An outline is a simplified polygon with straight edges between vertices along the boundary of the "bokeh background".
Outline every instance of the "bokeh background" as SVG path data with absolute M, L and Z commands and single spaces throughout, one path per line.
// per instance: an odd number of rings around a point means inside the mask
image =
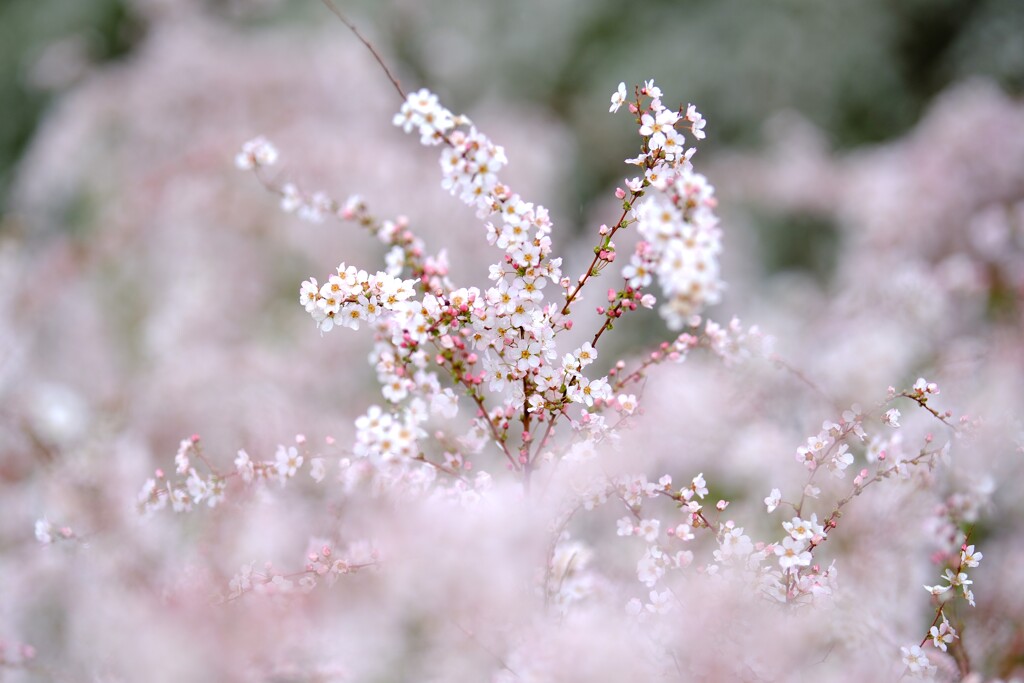
M 209 537 L 171 518 L 141 526 L 134 520 L 134 493 L 155 467 L 168 468 L 180 438 L 199 432 L 213 457 L 227 463 L 240 446 L 264 457 L 298 433 L 349 440 L 352 420 L 376 399 L 367 338 L 334 333 L 323 339 L 295 301 L 300 280 L 330 272 L 341 260 L 376 269 L 383 250 L 347 225 L 308 225 L 277 210 L 276 200 L 231 164 L 242 141 L 264 133 L 283 153 L 275 176 L 342 198 L 358 192 L 379 217 L 406 215 L 431 248 L 449 247 L 456 281 L 480 285 L 486 280 L 487 247 L 475 216 L 440 190 L 435 157 L 389 124 L 400 101 L 370 55 L 321 4 L 312 0 L 78 0 L 71 2 L 6 1 L 0 5 L 0 579 L 0 636 L 13 663 L 18 643 L 31 643 L 49 668 L 8 671 L 32 677 L 86 669 L 133 681 L 117 654 L 117 638 L 166 609 L 160 598 L 185 567 L 211 563 Z M 694 102 L 710 123 L 694 163 L 717 186 L 725 234 L 727 295 L 712 317 L 738 315 L 775 336 L 779 353 L 825 390 L 834 406 L 772 369 L 744 390 L 711 366 L 687 365 L 689 393 L 665 386 L 664 419 L 680 421 L 687 468 L 732 477 L 729 497 L 759 505 L 764 479 L 792 465 L 791 452 L 840 406 L 880 399 L 888 385 L 906 386 L 922 373 L 938 380 L 952 410 L 987 416 L 993 431 L 941 490 L 985 491 L 988 523 L 978 522 L 995 577 L 1018 564 L 1023 511 L 1010 483 L 1021 482 L 1021 410 L 1024 405 L 1024 4 L 1014 0 L 615 2 L 608 0 L 489 2 L 400 0 L 339 2 L 409 88 L 429 87 L 453 110 L 466 113 L 509 153 L 508 181 L 525 197 L 549 207 L 568 272 L 581 271 L 597 225 L 613 219 L 614 191 L 636 150 L 635 132 L 625 116 L 607 115 L 608 98 L 618 83 L 654 78 L 671 102 Z M 1007 675 L 1019 666 L 1022 607 L 1011 620 L 1013 582 L 992 580 L 1005 589 L 978 598 L 992 610 L 985 675 Z M 622 330 L 602 352 L 602 367 L 669 336 L 653 314 Z M 38 547 L 32 523 L 43 516 L 95 536 L 89 553 Z M 250 529 L 225 556 L 289 553 L 285 523 L 262 520 L 281 533 L 281 545 L 259 545 Z M 132 638 L 138 663 L 160 659 L 159 638 Z M 218 671 L 212 653 L 159 676 Z M 163 624 L 160 637 L 194 649 L 196 636 Z M 663 468 L 679 454 L 650 446 L 650 465 Z

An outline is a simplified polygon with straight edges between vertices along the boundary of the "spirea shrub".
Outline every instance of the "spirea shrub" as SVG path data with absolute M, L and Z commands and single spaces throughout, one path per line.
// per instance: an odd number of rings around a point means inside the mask
M 380 389 L 355 419 L 352 440 L 299 435 L 272 453 L 209 453 L 199 434 L 181 439 L 176 455 L 146 480 L 136 499 L 143 537 L 179 526 L 182 564 L 153 574 L 153 597 L 218 636 L 196 666 L 169 663 L 167 677 L 215 671 L 218 680 L 634 681 L 638 680 L 895 680 L 902 676 L 957 680 L 986 676 L 969 645 L 983 545 L 975 536 L 990 504 L 992 479 L 962 476 L 983 421 L 947 410 L 936 382 L 898 378 L 853 406 L 839 404 L 755 325 L 710 317 L 727 292 L 722 272 L 723 233 L 714 186 L 695 166 L 695 145 L 705 137 L 705 118 L 649 81 L 612 92 L 609 110 L 640 137 L 608 221 L 595 228 L 578 274 L 556 249 L 558 227 L 549 211 L 506 184 L 501 173 L 515 158 L 464 115 L 451 112 L 427 89 L 405 94 L 392 123 L 438 154 L 441 190 L 476 210 L 481 229 L 451 240 L 485 240 L 494 256 L 475 284 L 452 281 L 445 244 L 429 244 L 408 217 L 379 218 L 360 196 L 337 198 L 278 174 L 282 153 L 264 136 L 245 142 L 234 161 L 276 196 L 281 209 L 321 229 L 365 230 L 384 246 L 379 263 L 342 253 L 337 268 L 296 283 L 298 301 L 329 346 L 339 334 L 362 334 L 374 340 L 368 360 Z M 650 348 L 609 360 L 608 340 L 626 327 L 650 324 L 655 309 L 666 338 Z M 34 527 L 39 544 L 90 549 L 89 532 L 44 517 Z M 750 461 L 706 456 L 730 429 L 749 433 Z M 0 662 L 31 671 L 36 653 L 30 644 L 0 650 Z M 815 425 L 780 452 L 772 421 Z M 773 380 L 803 398 L 762 393 Z M 691 418 L 710 424 L 707 435 L 691 428 Z M 170 637 L 165 657 L 181 655 Z

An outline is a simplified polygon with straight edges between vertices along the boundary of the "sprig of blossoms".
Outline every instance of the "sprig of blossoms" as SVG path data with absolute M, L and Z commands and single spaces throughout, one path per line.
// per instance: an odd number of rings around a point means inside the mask
M 400 314 L 406 310 L 403 304 L 415 294 L 415 281 L 401 279 L 380 271 L 373 275 L 342 262 L 338 267 L 336 273 L 328 277 L 327 281 L 320 286 L 314 277 L 304 281 L 300 287 L 299 298 L 305 309 L 314 318 L 320 331 L 327 332 L 337 325 L 358 330 L 361 323 L 372 324 L 388 313 Z
M 564 276 L 553 252 L 549 211 L 522 198 L 500 179 L 509 157 L 465 116 L 450 112 L 426 89 L 408 95 L 393 123 L 440 151 L 441 187 L 478 211 L 487 242 L 498 250 L 486 288 L 459 288 L 449 281 L 443 255 L 433 260 L 423 256 L 423 244 L 401 225 L 373 222 L 358 201 L 341 205 L 320 193 L 308 194 L 289 184 L 279 188 L 283 208 L 315 222 L 332 213 L 365 224 L 390 246 L 386 270 L 374 274 L 343 263 L 322 285 L 312 277 L 301 285 L 300 301 L 324 333 L 336 326 L 373 328 L 377 339 L 369 360 L 376 370 L 385 404 L 371 406 L 356 422 L 355 456 L 340 463 L 345 488 L 372 480 L 377 488 L 403 481 L 404 490 L 439 491 L 466 502 L 486 489 L 489 475 L 468 478 L 469 458 L 494 443 L 528 485 L 530 469 L 557 458 L 586 461 L 615 430 L 603 411 L 613 409 L 624 422 L 638 410 L 637 395 L 625 392 L 652 367 L 668 360 L 683 362 L 691 350 L 703 345 L 728 363 L 767 352 L 767 342 L 755 326 L 745 330 L 736 319 L 725 327 L 709 320 L 699 331 L 703 309 L 719 300 L 724 289 L 718 262 L 722 247 L 714 188 L 692 166 L 686 135 L 703 140 L 705 121 L 694 106 L 667 109 L 661 89 L 649 80 L 629 94 L 622 83 L 610 97 L 610 113 L 628 105 L 641 139 L 639 156 L 626 161 L 641 170 L 615 191 L 623 209 L 618 221 L 600 226 L 592 262 L 576 281 Z M 786 535 L 772 543 L 755 542 L 735 520 L 719 518 L 730 504 L 726 499 L 706 511 L 703 500 L 710 493 L 702 473 L 676 491 L 668 474 L 654 484 L 639 474 L 597 484 L 581 504 L 587 509 L 615 496 L 630 512 L 617 523 L 617 535 L 642 539 L 646 547 L 635 568 L 650 602 L 632 601 L 633 613 L 662 614 L 672 609 L 671 592 L 656 589 L 670 571 L 690 567 L 695 557 L 688 544 L 702 528 L 715 537 L 714 561 L 700 568 L 708 576 L 742 578 L 770 599 L 785 602 L 811 600 L 831 594 L 837 570 L 816 563 L 816 552 L 838 525 L 842 508 L 867 487 L 888 477 L 907 477 L 912 466 L 929 463 L 944 450 L 925 447 L 913 458 L 899 450 L 899 434 L 863 445 L 868 466 L 853 477 L 851 492 L 822 517 L 805 509 L 806 500 L 821 495 L 814 476 L 825 471 L 842 480 L 855 462 L 854 438 L 867 443 L 864 413 L 856 405 L 834 422 L 829 420 L 795 452 L 809 476 L 798 502 L 786 502 L 797 514 L 781 523 Z M 629 373 L 620 360 L 604 378 L 589 375 L 603 335 L 627 313 L 659 303 L 651 288 L 656 282 L 661 291 L 660 313 L 671 329 L 689 329 L 661 346 Z M 570 351 L 558 348 L 557 337 L 574 325 L 570 316 L 585 287 L 616 259 L 615 236 L 635 224 L 640 240 L 621 271 L 622 285 L 610 287 L 596 310 L 603 320 L 590 341 Z M 552 548 L 544 594 L 563 610 L 589 592 L 586 547 L 562 537 Z M 430 420 L 450 421 L 460 413 L 460 394 L 476 406 L 469 432 L 427 431 Z M 948 424 L 948 417 L 928 405 L 929 397 L 939 393 L 936 384 L 920 379 L 903 394 Z M 242 149 L 239 166 L 256 170 L 276 159 L 259 140 Z M 944 649 L 958 636 L 943 614 L 928 631 L 935 646 Z M 301 465 L 301 458 L 285 450 L 270 470 L 285 478 Z M 644 510 L 645 501 L 671 499 L 679 513 L 664 519 Z M 931 670 L 927 658 L 916 645 L 903 651 L 912 672 Z M 948 587 L 971 584 L 961 568 L 947 570 Z M 782 491 L 774 488 L 764 502 L 769 514 L 783 504 Z M 573 432 L 559 447 L 553 440 L 560 420 Z M 428 457 L 430 436 L 444 451 L 444 462 Z M 899 428 L 900 412 L 892 408 L 881 422 Z M 177 468 L 194 479 L 186 452 Z M 448 490 L 437 486 L 438 472 L 455 482 Z M 193 502 L 202 482 L 184 486 Z
M 423 145 L 441 145 L 442 187 L 476 209 L 486 222 L 486 239 L 504 254 L 488 271 L 493 284 L 487 290 L 422 287 L 423 298 L 412 299 L 410 280 L 393 287 L 396 270 L 371 276 L 344 265 L 322 286 L 313 277 L 302 284 L 300 300 L 324 332 L 339 324 L 355 328 L 363 322 L 379 324 L 374 359 L 386 398 L 396 404 L 392 423 L 418 423 L 400 403 L 417 395 L 428 402 L 455 405 L 449 388 L 443 388 L 429 365 L 433 364 L 474 400 L 482 412 L 473 429 L 492 435 L 514 468 L 528 470 L 552 437 L 554 424 L 570 402 L 597 410 L 614 403 L 614 390 L 608 378 L 589 378 L 582 372 L 586 364 L 566 357 L 559 367 L 555 337 L 573 321 L 564 319 L 585 282 L 614 257 L 613 233 L 639 219 L 630 206 L 614 228 L 602 229 L 602 243 L 594 264 L 571 291 L 560 271 L 561 259 L 551 255 L 551 223 L 547 210 L 522 199 L 500 180 L 499 173 L 508 161 L 503 149 L 477 130 L 467 117 L 449 112 L 429 90 L 409 94 L 393 122 L 407 132 L 418 131 Z M 661 91 L 650 81 L 641 90 L 655 118 L 641 124 L 643 164 L 653 171 L 635 186 L 630 202 L 643 194 L 642 188 L 652 185 L 673 193 L 695 224 L 708 227 L 713 221 L 700 212 L 713 206 L 707 181 L 688 175 L 691 151 L 681 150 L 682 135 L 674 126 L 682 120 L 699 121 L 695 109 L 685 118 L 664 109 L 660 103 Z M 600 309 L 608 319 L 589 346 L 592 357 L 601 334 L 625 311 L 652 305 L 654 298 L 629 282 L 621 292 L 609 292 L 610 307 Z M 518 456 L 507 444 L 510 415 L 521 410 L 522 440 Z M 547 302 L 547 283 L 558 284 L 567 295 L 561 307 Z M 657 175 L 669 171 L 680 174 L 680 184 L 672 191 Z M 294 189 L 286 185 L 283 195 L 289 209 L 301 204 Z M 389 287 L 401 289 L 402 295 L 390 303 L 377 294 Z M 485 389 L 504 405 L 500 414 L 487 406 Z M 693 203 L 679 192 L 702 197 Z M 582 424 L 569 420 L 575 431 Z
M 44 545 L 49 545 L 59 541 L 75 540 L 79 538 L 78 534 L 69 526 L 56 527 L 46 518 L 38 519 L 34 524 L 34 534 L 37 541 Z
M 417 281 L 420 291 L 431 292 L 450 289 L 450 284 L 446 278 L 448 267 L 446 254 L 443 250 L 435 255 L 427 255 L 423 241 L 410 230 L 408 218 L 400 216 L 394 220 L 379 220 L 369 213 L 367 206 L 359 195 L 353 195 L 341 202 L 322 192 L 305 190 L 290 182 L 279 184 L 262 175 L 261 170 L 276 163 L 279 154 L 273 144 L 261 136 L 245 143 L 236 158 L 236 165 L 243 170 L 251 170 L 267 190 L 280 196 L 280 206 L 282 210 L 307 222 L 319 224 L 331 217 L 361 226 L 390 248 L 385 258 L 388 275 L 397 276 L 406 271 Z
M 693 105 L 688 106 L 685 113 L 668 109 L 662 103 L 660 90 L 650 80 L 639 92 L 630 110 L 636 115 L 643 142 L 641 155 L 626 161 L 643 168 L 643 177 L 627 181 L 627 186 L 638 196 L 646 194 L 643 200 L 630 207 L 632 220 L 636 222 L 641 238 L 622 274 L 630 286 L 639 290 L 650 285 L 655 277 L 666 298 L 659 311 L 671 329 L 680 329 L 691 316 L 719 300 L 724 285 L 720 278 L 718 257 L 721 251 L 721 235 L 715 210 L 714 189 L 703 175 L 694 172 L 690 160 L 696 149 L 686 147 L 681 128 L 686 121 L 695 139 L 704 139 L 704 120 Z M 614 112 L 625 99 L 622 84 L 612 98 Z
M 237 478 L 247 486 L 256 483 L 278 482 L 282 485 L 297 475 L 304 462 L 309 462 L 313 468 L 311 474 L 316 482 L 323 479 L 323 459 L 316 457 L 310 459 L 307 452 L 300 453 L 297 446 L 304 446 L 306 439 L 301 435 L 296 436 L 296 446 L 279 445 L 272 460 L 254 461 L 245 450 L 239 450 L 233 462 L 234 471 L 223 472 L 207 459 L 201 447 L 201 440 L 198 435 L 182 440 L 175 458 L 177 479 L 168 479 L 164 472 L 158 469 L 153 477 L 147 479 L 137 497 L 137 504 L 140 511 L 147 514 L 163 509 L 169 504 L 175 512 L 189 512 L 195 506 L 205 503 L 210 509 L 225 501 L 229 480 Z M 203 475 L 193 464 L 193 457 L 208 471 Z
M 235 158 L 235 166 L 241 170 L 251 170 L 261 167 L 273 166 L 277 161 L 279 156 L 276 147 L 261 135 L 244 143 L 242 148 Z
M 976 550 L 975 545 L 969 543 L 969 533 L 957 553 L 950 559 L 941 578 L 946 581 L 945 585 L 924 586 L 936 605 L 935 616 L 926 634 L 919 644 L 901 647 L 906 672 L 915 677 L 923 677 L 931 675 L 936 669 L 923 649 L 929 641 L 933 647 L 945 653 L 961 638 L 958 631 L 949 621 L 946 611 L 957 590 L 972 608 L 975 604 L 973 592 L 967 587 L 973 584 L 965 569 L 978 567 L 984 554 Z M 958 664 L 963 658 L 957 657 Z
M 221 594 L 220 599 L 225 602 L 234 601 L 251 592 L 266 595 L 284 596 L 309 593 L 322 581 L 332 586 L 342 576 L 380 564 L 380 552 L 366 541 L 358 541 L 349 544 L 339 552 L 329 543 L 321 541 L 311 541 L 311 549 L 306 553 L 304 569 L 298 571 L 284 572 L 275 570 L 272 564 L 268 563 L 260 570 L 254 569 L 254 563 L 242 565 L 229 581 L 227 594 Z
M 715 562 L 702 568 L 704 573 L 716 576 L 731 576 L 750 583 L 764 597 L 781 602 L 797 602 L 817 599 L 832 594 L 837 578 L 835 563 L 823 568 L 815 559 L 816 550 L 830 538 L 830 533 L 837 528 L 844 508 L 868 487 L 888 478 L 908 478 L 911 467 L 931 463 L 948 450 L 948 444 L 936 448 L 930 447 L 932 436 L 925 437 L 926 446 L 915 456 L 904 455 L 893 448 L 883 449 L 868 461 L 875 466 L 874 474 L 863 468 L 854 478 L 851 491 L 835 503 L 831 512 L 821 519 L 816 512 L 804 512 L 807 500 L 820 496 L 820 489 L 811 483 L 818 472 L 829 469 L 837 479 L 843 479 L 854 458 L 848 441 L 868 442 L 869 436 L 865 428 L 867 416 L 858 405 L 842 412 L 838 422 L 825 421 L 819 433 L 798 449 L 797 460 L 808 468 L 808 480 L 798 502 L 784 502 L 796 511 L 796 516 L 781 524 L 787 535 L 773 543 L 754 542 L 734 520 L 719 522 L 715 533 L 718 547 L 713 554 Z M 671 489 L 671 477 L 666 475 L 655 485 L 640 475 L 620 481 L 619 495 L 633 516 L 618 519 L 616 530 L 619 536 L 638 536 L 652 543 L 660 534 L 660 529 L 667 528 L 669 536 L 684 541 L 694 538 L 693 529 L 713 528 L 697 498 L 708 492 L 701 474 L 689 486 L 675 493 Z M 671 566 L 665 563 L 672 555 L 666 547 L 653 542 L 637 563 L 638 579 L 648 588 L 656 587 Z M 690 515 L 686 523 L 677 525 L 641 508 L 644 500 L 663 496 L 676 500 L 679 508 Z M 768 513 L 775 511 L 783 502 L 782 490 L 775 488 L 764 500 Z M 952 627 L 936 626 L 937 637 L 948 643 Z M 947 571 L 947 581 L 971 581 Z M 724 511 L 730 502 L 721 500 L 715 507 L 718 512 Z M 972 547 L 965 550 L 966 558 L 974 558 Z
M 422 243 L 404 230 L 388 230 L 387 221 L 374 228 L 381 240 L 392 244 L 387 270 L 373 275 L 343 263 L 322 285 L 312 277 L 300 287 L 300 301 L 320 328 L 376 326 L 378 343 L 372 356 L 386 399 L 393 404 L 391 424 L 406 424 L 406 433 L 416 434 L 424 420 L 418 399 L 453 415 L 458 405 L 452 389 L 459 389 L 475 402 L 480 414 L 473 424 L 473 434 L 489 434 L 513 467 L 528 474 L 534 463 L 550 457 L 555 424 L 573 402 L 590 411 L 633 405 L 628 396 L 618 403 L 610 378 L 590 378 L 569 354 L 558 365 L 557 334 L 573 325 L 567 317 L 583 286 L 614 258 L 614 233 L 635 222 L 650 239 L 641 268 L 657 274 L 669 300 L 662 307 L 674 328 L 716 297 L 718 249 L 713 190 L 703 177 L 693 174 L 689 160 L 695 150 L 683 148 L 685 128 L 697 139 L 703 138 L 703 119 L 692 105 L 674 112 L 663 107 L 661 90 L 650 80 L 636 90 L 637 99 L 629 108 L 636 114 L 642 140 L 640 157 L 632 161 L 644 168 L 644 178 L 626 183 L 630 189 L 622 217 L 610 228 L 602 226 L 594 261 L 575 286 L 561 275 L 561 259 L 551 255 L 551 221 L 546 209 L 524 200 L 501 181 L 499 173 L 508 162 L 504 149 L 482 134 L 467 117 L 451 113 L 426 89 L 409 94 L 392 122 L 407 132 L 418 131 L 422 144 L 441 147 L 442 187 L 476 209 L 486 223 L 487 241 L 501 250 L 502 258 L 488 269 L 493 285 L 485 290 L 454 288 L 445 276 L 447 266 L 422 258 Z M 282 197 L 282 207 L 316 223 L 330 213 L 374 226 L 360 201 L 351 200 L 342 205 L 321 193 L 306 194 L 290 183 L 278 188 L 259 178 Z M 645 276 L 628 271 L 622 290 L 609 290 L 609 306 L 597 309 L 606 319 L 589 345 L 592 358 L 602 334 L 626 312 L 655 304 Z M 278 157 L 267 140 L 259 137 L 243 146 L 237 165 L 258 171 Z M 634 206 L 646 191 L 661 193 L 679 219 L 669 235 L 651 232 L 657 204 L 654 197 Z M 400 452 L 415 458 L 424 454 L 406 439 L 384 439 L 385 448 L 374 447 L 365 452 Z M 588 418 L 567 421 L 575 432 L 605 430 L 601 421 Z M 519 411 L 522 429 L 519 447 L 510 446 L 511 417 Z M 566 298 L 563 304 L 548 302 L 549 283 L 559 286 Z M 364 447 L 376 442 L 367 432 L 361 432 Z M 620 107 L 626 99 L 624 84 L 617 91 Z M 461 441 L 480 444 L 478 436 L 466 435 Z M 453 385 L 445 388 L 439 379 L 446 374 Z M 497 399 L 501 407 L 489 407 L 489 399 Z M 574 454 L 583 442 L 572 440 Z

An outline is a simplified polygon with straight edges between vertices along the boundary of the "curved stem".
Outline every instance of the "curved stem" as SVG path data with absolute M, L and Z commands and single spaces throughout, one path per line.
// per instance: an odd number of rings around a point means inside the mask
M 406 99 L 406 95 L 399 82 L 372 44 L 361 34 L 354 24 L 347 19 L 339 10 L 332 0 L 322 0 L 323 4 L 344 24 L 370 52 L 374 58 L 384 71 L 403 101 Z

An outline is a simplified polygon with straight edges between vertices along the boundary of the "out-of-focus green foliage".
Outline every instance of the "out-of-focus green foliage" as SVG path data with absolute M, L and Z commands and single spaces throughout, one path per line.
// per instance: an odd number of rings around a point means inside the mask
M 667 91 L 695 102 L 711 123 L 702 154 L 713 154 L 715 147 L 759 144 L 764 116 L 781 109 L 796 109 L 828 133 L 834 146 L 849 147 L 896 137 L 914 124 L 932 96 L 952 82 L 977 74 L 993 77 L 1013 92 L 1024 88 L 1024 4 L 1016 0 L 837 0 L 825 3 L 785 0 L 754 3 L 744 0 L 650 0 L 629 4 L 613 0 L 579 0 L 464 3 L 460 0 L 334 0 L 392 60 L 411 85 L 435 88 L 453 109 L 470 110 L 477 101 L 495 96 L 537 102 L 576 135 L 573 202 L 584 206 L 622 172 L 604 161 L 630 151 L 629 132 L 610 117 L 595 117 L 619 79 L 631 84 L 653 76 Z M 0 6 L 0 99 L 6 106 L 0 121 L 0 204 L 11 171 L 48 99 L 45 93 L 29 85 L 29 75 L 45 49 L 60 40 L 74 40 L 92 63 L 115 58 L 131 49 L 142 33 L 132 0 L 77 0 L 68 3 L 9 0 Z M 337 23 L 339 40 L 353 39 L 318 0 L 180 0 L 231 23 L 263 29 L 279 23 L 319 26 Z
M 694 101 L 710 122 L 706 151 L 717 145 L 757 144 L 764 116 L 780 109 L 795 109 L 829 133 L 835 146 L 850 147 L 896 137 L 914 124 L 932 96 L 954 81 L 978 74 L 997 78 L 1007 89 L 1019 91 L 1024 85 L 1024 5 L 1015 0 L 840 0 L 824 3 L 789 0 L 753 3 L 742 0 L 655 0 L 626 4 L 612 0 L 467 4 L 436 0 L 408 4 L 401 13 L 378 7 L 373 10 L 390 28 L 391 42 L 407 68 L 430 86 L 437 86 L 456 107 L 493 91 L 544 103 L 579 136 L 578 195 L 583 204 L 615 178 L 599 160 L 608 158 L 609 143 L 627 149 L 622 127 L 592 117 L 619 80 L 631 83 L 653 76 L 666 91 Z M 473 54 L 473 59 L 433 59 L 442 48 L 454 55 Z
M 122 0 L 75 0 L 71 2 L 39 2 L 35 0 L 4 0 L 0 5 L 0 102 L 4 108 L 0 120 L 0 215 L 4 209 L 6 192 L 14 165 L 26 147 L 53 91 L 69 85 L 80 73 L 76 69 L 117 58 L 128 52 L 141 36 L 141 26 L 134 17 L 128 4 Z M 49 53 L 50 62 L 60 60 L 63 64 L 52 64 L 59 74 L 39 73 Z

